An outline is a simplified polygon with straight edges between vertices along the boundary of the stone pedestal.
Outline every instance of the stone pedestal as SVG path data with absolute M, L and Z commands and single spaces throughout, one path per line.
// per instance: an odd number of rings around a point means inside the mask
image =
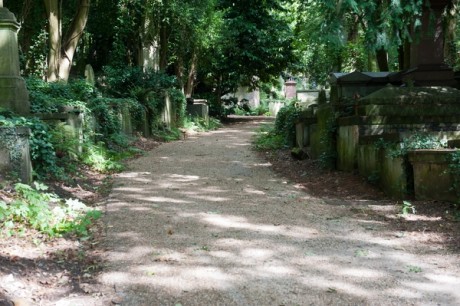
M 28 95 L 24 80 L 20 77 L 19 58 L 18 50 L 17 33 L 19 29 L 19 24 L 14 15 L 6 8 L 0 7 L 0 93 L 0 108 L 8 109 L 18 114 L 24 115 L 30 113 L 30 107 Z
M 409 160 L 412 165 L 414 172 L 414 192 L 416 200 L 437 200 L 454 202 L 458 202 L 458 187 L 455 182 L 455 178 L 453 174 L 450 170 L 450 155 L 455 153 L 457 151 L 452 149 L 450 150 L 446 149 L 444 150 L 417 150 L 409 152 Z
M 209 122 L 209 107 L 207 103 L 207 100 L 200 100 L 194 99 L 192 104 L 187 104 L 186 109 L 188 115 L 194 117 L 198 117 L 204 119 L 208 124 Z
M 288 99 L 292 99 L 296 98 L 297 94 L 296 89 L 296 82 L 292 80 L 285 82 L 285 98 Z

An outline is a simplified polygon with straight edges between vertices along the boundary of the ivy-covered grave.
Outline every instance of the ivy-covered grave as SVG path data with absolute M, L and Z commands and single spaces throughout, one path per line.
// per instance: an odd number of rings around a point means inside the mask
M 450 87 L 414 87 L 409 83 L 404 85 L 397 73 L 383 72 L 355 72 L 351 73 L 335 73 L 331 75 L 331 85 L 330 100 L 320 96 L 317 104 L 313 104 L 299 114 L 296 120 L 296 144 L 308 152 L 309 157 L 319 160 L 324 167 L 350 172 L 357 172 L 381 188 L 390 196 L 397 198 L 405 198 L 411 194 L 420 199 L 455 200 L 460 198 L 457 194 L 460 168 L 456 154 L 460 136 L 460 91 Z
M 27 127 L 20 127 L 6 121 L 4 117 L 0 116 L 0 175 L 2 173 L 8 176 L 12 179 L 19 179 L 24 183 L 30 183 L 32 180 L 32 167 L 30 155 L 29 144 L 30 129 Z

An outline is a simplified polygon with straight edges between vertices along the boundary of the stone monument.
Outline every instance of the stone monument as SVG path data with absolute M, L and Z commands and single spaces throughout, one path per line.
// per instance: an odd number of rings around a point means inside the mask
M 0 86 L 0 108 L 10 110 L 21 115 L 27 115 L 30 111 L 30 106 L 28 93 L 24 81 L 20 76 L 20 72 L 18 48 L 17 33 L 20 27 L 13 13 L 3 6 L 3 1 L 0 0 Z
M 30 112 L 30 107 L 28 93 L 24 81 L 20 76 L 17 34 L 19 29 L 19 25 L 14 15 L 8 9 L 3 7 L 3 0 L 0 0 L 0 106 L 0 110 L 12 111 L 17 114 L 26 115 Z M 16 176 L 24 183 L 30 183 L 32 180 L 32 169 L 29 146 L 29 138 L 30 132 L 29 128 L 23 127 L 0 127 L 0 181 L 3 173 Z
M 415 38 L 414 43 L 411 44 L 410 53 L 410 68 L 402 73 L 402 80 L 412 80 L 416 86 L 456 86 L 453 69 L 445 63 L 444 52 L 444 33 L 442 15 L 444 10 L 451 0 L 429 0 L 429 6 L 423 6 L 422 21 L 420 32 L 420 37 Z
M 289 81 L 285 82 L 285 98 L 288 99 L 292 99 L 296 98 L 296 81 L 292 80 L 287 80 Z

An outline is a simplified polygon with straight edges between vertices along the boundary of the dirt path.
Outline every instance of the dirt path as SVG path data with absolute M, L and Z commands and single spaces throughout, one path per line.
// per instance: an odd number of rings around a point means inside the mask
M 122 305 L 379 305 L 460 305 L 460 261 L 458 256 L 438 248 L 415 244 L 410 238 L 388 230 L 380 222 L 360 219 L 358 214 L 351 214 L 349 205 L 359 209 L 370 204 L 316 198 L 299 190 L 292 184 L 275 175 L 267 164 L 256 157 L 250 147 L 250 139 L 258 123 L 252 122 L 233 125 L 211 133 L 201 134 L 183 141 L 165 144 L 154 150 L 144 157 L 130 163 L 130 169 L 116 177 L 114 188 L 107 201 L 107 247 L 109 251 L 108 267 L 101 277 L 102 282 L 114 288 Z

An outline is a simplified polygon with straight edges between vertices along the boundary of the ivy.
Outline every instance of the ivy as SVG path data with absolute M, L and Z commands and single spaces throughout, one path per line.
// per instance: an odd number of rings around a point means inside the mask
M 21 126 L 30 128 L 31 133 L 29 139 L 30 155 L 35 173 L 39 178 L 60 177 L 63 173 L 63 169 L 57 165 L 57 161 L 54 147 L 52 143 L 52 136 L 50 128 L 48 125 L 36 118 L 31 118 L 15 117 L 7 118 L 0 116 L 0 125 L 14 127 Z
M 296 136 L 296 131 L 295 129 L 296 123 L 300 115 L 300 110 L 296 102 L 297 101 L 292 101 L 280 109 L 277 115 L 275 123 L 275 132 L 278 134 L 283 135 L 285 143 L 285 145 L 289 146 L 293 146 L 295 144 Z

